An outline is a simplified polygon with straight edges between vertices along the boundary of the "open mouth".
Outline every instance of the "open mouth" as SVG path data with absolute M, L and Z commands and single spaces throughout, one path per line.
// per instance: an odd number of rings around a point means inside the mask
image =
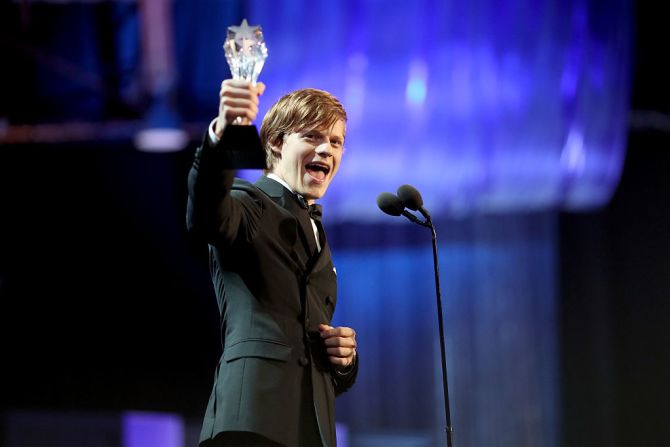
M 307 163 L 305 166 L 307 173 L 313 178 L 319 181 L 324 181 L 327 175 L 330 171 L 330 167 L 325 164 L 314 162 L 312 163 Z

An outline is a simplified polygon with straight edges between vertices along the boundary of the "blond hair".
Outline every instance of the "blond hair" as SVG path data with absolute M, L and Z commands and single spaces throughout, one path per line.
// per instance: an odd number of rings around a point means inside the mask
M 304 88 L 285 95 L 276 102 L 266 114 L 263 120 L 260 133 L 261 142 L 266 152 L 267 172 L 272 170 L 277 157 L 272 150 L 272 146 L 282 145 L 284 135 L 306 129 L 329 128 L 341 119 L 346 125 L 347 118 L 346 112 L 339 100 L 326 91 L 310 88 Z

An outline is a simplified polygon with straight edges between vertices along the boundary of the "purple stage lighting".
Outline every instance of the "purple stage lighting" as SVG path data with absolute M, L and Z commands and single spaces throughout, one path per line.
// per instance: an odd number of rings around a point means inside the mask
M 579 0 L 498 1 L 475 0 L 468 2 L 440 1 L 418 2 L 357 2 L 355 8 L 349 3 L 279 1 L 273 9 L 259 1 L 249 2 L 249 20 L 263 25 L 269 53 L 261 79 L 269 86 L 262 101 L 260 117 L 279 96 L 298 87 L 315 87 L 329 90 L 340 98 L 350 113 L 343 166 L 324 201 L 330 220 L 373 220 L 385 218 L 376 210 L 375 197 L 382 191 L 393 190 L 400 184 L 409 183 L 420 189 L 434 214 L 457 216 L 481 212 L 502 212 L 558 208 L 578 210 L 594 208 L 607 203 L 619 181 L 625 151 L 630 84 L 632 9 L 630 0 L 603 2 Z M 244 177 L 255 178 L 258 172 L 245 172 Z M 327 12 L 328 20 L 314 20 Z

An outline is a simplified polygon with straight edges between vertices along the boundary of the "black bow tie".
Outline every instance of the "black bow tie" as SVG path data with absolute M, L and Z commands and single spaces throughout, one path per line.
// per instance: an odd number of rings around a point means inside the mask
M 322 213 L 322 206 L 318 204 L 309 205 L 305 199 L 300 194 L 296 194 L 296 197 L 301 207 L 307 209 L 310 217 L 316 221 L 321 221 Z
M 316 221 L 321 221 L 322 215 L 322 206 L 318 204 L 313 204 L 308 206 L 308 212 L 310 216 L 310 217 Z

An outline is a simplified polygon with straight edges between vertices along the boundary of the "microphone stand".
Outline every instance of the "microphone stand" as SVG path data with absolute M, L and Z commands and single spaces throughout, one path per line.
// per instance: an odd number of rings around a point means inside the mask
M 443 324 L 442 305 L 438 262 L 437 239 L 435 227 L 429 218 L 426 223 L 428 223 L 432 231 L 432 241 L 434 268 L 436 291 L 436 298 L 438 313 L 439 336 L 442 367 L 442 375 L 444 398 L 446 424 L 447 446 L 453 447 L 453 428 L 451 422 L 451 418 L 449 402 L 449 396 L 447 376 L 446 356 Z
M 442 375 L 446 424 L 447 446 L 453 447 L 453 428 L 451 422 L 447 373 L 446 357 L 442 305 L 438 262 L 437 237 L 435 228 L 429 215 L 426 216 L 426 221 L 422 222 L 413 214 L 405 210 L 402 214 L 413 222 L 425 227 L 430 228 L 432 233 L 432 243 L 434 270 L 436 290 L 436 298 L 438 314 L 438 320 Z

